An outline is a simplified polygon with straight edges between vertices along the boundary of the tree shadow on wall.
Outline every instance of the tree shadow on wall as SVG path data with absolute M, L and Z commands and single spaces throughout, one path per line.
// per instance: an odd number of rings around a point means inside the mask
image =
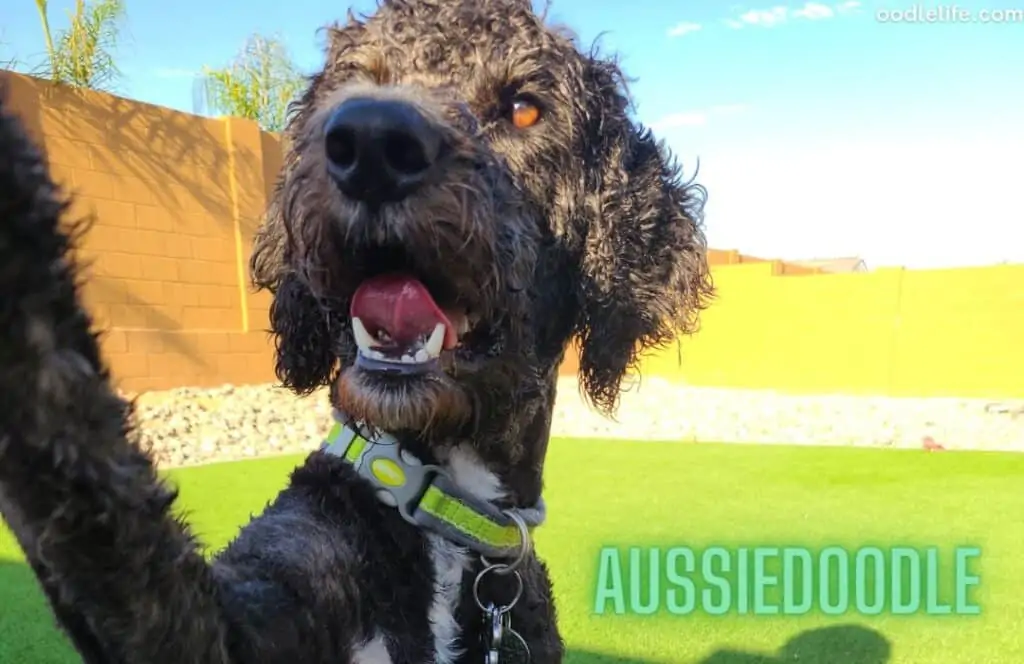
M 251 236 L 263 212 L 281 162 L 278 138 L 263 131 L 255 145 L 251 134 L 231 142 L 227 124 L 112 95 L 54 85 L 41 79 L 19 77 L 12 90 L 27 101 L 23 118 L 31 134 L 46 141 L 42 145 L 63 168 L 75 170 L 74 181 L 62 183 L 70 195 L 144 206 L 138 213 L 141 231 L 156 230 L 185 235 L 206 235 L 235 242 L 235 220 L 238 216 L 244 242 Z M 210 370 L 209 363 L 181 331 L 181 323 L 131 292 L 122 278 L 87 278 L 104 256 L 91 254 L 92 265 L 84 270 L 89 290 L 106 293 L 98 301 L 120 303 L 145 314 L 147 323 L 138 327 L 157 332 L 166 347 L 204 371 Z M 97 206 L 95 221 L 105 225 L 106 208 Z M 79 182 L 80 172 L 93 179 Z M 92 212 L 87 201 L 80 212 Z M 145 219 L 149 207 L 154 218 Z M 232 186 L 232 171 L 238 186 Z
M 114 96 L 56 86 L 43 81 L 35 81 L 46 116 L 48 134 L 88 143 L 91 170 L 112 174 L 130 176 L 142 181 L 145 193 L 152 195 L 151 204 L 165 209 L 173 215 L 191 212 L 202 212 L 224 230 L 231 231 L 234 213 L 229 173 L 232 163 L 225 128 L 205 119 L 165 108 Z M 256 158 L 251 148 L 236 142 L 234 160 L 236 176 L 240 179 L 237 186 L 238 210 L 252 210 L 254 205 L 263 208 L 267 186 L 262 172 L 255 174 L 252 169 L 237 167 Z
M 101 301 L 108 302 L 122 301 L 127 308 L 145 311 L 147 320 L 146 331 L 151 334 L 157 334 L 162 342 L 173 352 L 188 359 L 193 364 L 205 371 L 211 369 L 208 359 L 196 348 L 192 346 L 184 335 L 177 333 L 182 331 L 181 322 L 164 314 L 150 304 L 125 289 L 123 281 L 114 279 L 88 280 L 89 287 Z

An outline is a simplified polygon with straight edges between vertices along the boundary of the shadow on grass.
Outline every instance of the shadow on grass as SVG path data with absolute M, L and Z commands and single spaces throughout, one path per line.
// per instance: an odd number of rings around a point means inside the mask
M 839 625 L 804 631 L 793 637 L 774 653 L 759 653 L 731 650 L 720 650 L 692 664 L 888 664 L 891 652 L 891 644 L 883 635 L 873 630 L 857 625 Z M 667 664 L 667 660 L 652 660 L 594 652 L 570 647 L 563 664 Z
M 655 661 L 600 653 L 574 648 L 569 648 L 566 653 L 564 664 L 663 664 Z
M 874 630 L 859 625 L 839 625 L 804 631 L 798 634 L 785 643 L 775 654 L 762 654 L 737 651 L 717 651 L 697 664 L 885 664 L 890 660 L 891 644 L 883 635 Z
M 0 662 L 24 662 L 34 664 L 75 664 L 81 661 L 57 626 L 50 609 L 30 568 L 24 562 L 0 559 L 0 587 L 2 594 L 0 605 Z M 766 654 L 729 650 L 718 651 L 693 664 L 888 664 L 892 647 L 887 639 L 876 631 L 858 625 L 840 625 L 801 632 L 789 640 L 775 653 Z M 574 648 L 567 652 L 564 664 L 666 664 L 651 660 L 606 654 Z

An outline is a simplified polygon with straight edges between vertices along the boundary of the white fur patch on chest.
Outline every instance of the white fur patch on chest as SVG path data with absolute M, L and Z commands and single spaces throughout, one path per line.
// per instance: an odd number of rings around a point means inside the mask
M 435 664 L 454 664 L 464 650 L 459 642 L 460 629 L 455 616 L 460 597 L 463 574 L 471 562 L 473 554 L 466 548 L 433 533 L 427 533 L 431 558 L 435 569 L 434 588 L 434 598 L 429 611 L 429 617 L 434 638 Z M 471 448 L 461 446 L 452 450 L 445 464 L 451 474 L 452 480 L 462 489 L 483 500 L 495 500 L 503 496 L 505 492 L 499 479 L 489 471 Z
M 393 664 L 391 657 L 387 650 L 386 645 L 382 636 L 378 634 L 375 638 L 359 648 L 353 653 L 352 664 Z

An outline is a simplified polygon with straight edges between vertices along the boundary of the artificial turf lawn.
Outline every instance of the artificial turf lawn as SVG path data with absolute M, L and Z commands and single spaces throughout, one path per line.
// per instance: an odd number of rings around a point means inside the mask
M 1024 653 L 1024 456 L 1012 454 L 735 445 L 705 445 L 559 440 L 551 444 L 547 473 L 548 523 L 538 531 L 537 548 L 549 564 L 555 581 L 561 628 L 569 649 L 568 664 L 783 664 L 1021 664 Z M 771 544 L 858 547 L 868 544 L 952 547 L 965 544 L 980 546 L 982 553 L 969 570 L 982 579 L 970 598 L 982 611 L 980 616 L 863 616 L 852 612 L 830 618 L 816 611 L 803 616 L 614 615 L 593 616 L 595 583 L 600 549 L 605 546 L 762 546 Z M 211 548 L 218 548 L 281 487 L 297 456 L 183 469 L 169 474 L 181 488 L 181 507 L 191 514 L 191 523 Z M 0 664 L 65 664 L 76 659 L 54 627 L 42 598 L 9 533 L 0 528 Z M 950 562 L 941 578 L 948 585 Z M 939 590 L 950 600 L 949 587 Z

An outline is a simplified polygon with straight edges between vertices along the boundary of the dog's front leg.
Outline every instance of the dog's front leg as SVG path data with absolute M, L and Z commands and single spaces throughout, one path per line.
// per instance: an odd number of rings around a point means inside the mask
M 131 441 L 130 408 L 111 387 L 88 316 L 79 303 L 68 230 L 60 226 L 64 210 L 41 158 L 0 98 L 0 512 L 13 530 L 49 598 L 56 615 L 88 662 L 156 664 L 163 662 L 202 664 L 227 662 L 225 629 L 211 573 L 188 530 L 169 513 L 175 492 L 161 484 L 151 462 Z

